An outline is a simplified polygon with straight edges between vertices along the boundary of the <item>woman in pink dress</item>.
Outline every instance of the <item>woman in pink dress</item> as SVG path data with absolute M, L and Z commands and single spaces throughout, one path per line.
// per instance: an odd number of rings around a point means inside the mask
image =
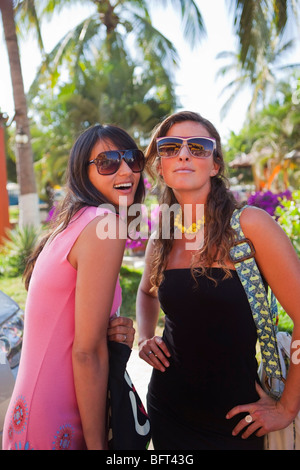
M 134 332 L 130 319 L 112 318 L 121 306 L 121 290 L 118 278 L 126 241 L 127 225 L 118 216 L 120 195 L 125 207 L 142 200 L 144 193 L 142 173 L 144 166 L 144 156 L 130 136 L 118 127 L 97 125 L 88 129 L 77 139 L 70 154 L 67 183 L 67 193 L 60 208 L 52 232 L 41 243 L 28 264 L 25 276 L 28 293 L 25 315 L 25 329 L 21 361 L 14 391 L 6 417 L 3 435 L 3 449 L 35 449 L 39 450 L 78 449 L 107 449 L 106 422 L 106 406 L 108 371 L 107 338 L 132 345 Z

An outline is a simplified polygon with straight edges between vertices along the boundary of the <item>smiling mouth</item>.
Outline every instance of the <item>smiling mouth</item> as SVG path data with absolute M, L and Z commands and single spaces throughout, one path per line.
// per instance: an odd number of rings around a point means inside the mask
M 133 187 L 133 183 L 122 183 L 114 185 L 114 189 L 121 190 L 121 191 L 123 190 L 127 190 L 132 188 Z

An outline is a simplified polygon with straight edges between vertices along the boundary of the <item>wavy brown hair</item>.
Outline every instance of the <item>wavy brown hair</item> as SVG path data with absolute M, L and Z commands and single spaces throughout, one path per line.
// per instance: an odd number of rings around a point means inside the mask
M 110 142 L 114 144 L 118 150 L 137 149 L 135 141 L 128 135 L 126 131 L 119 127 L 111 125 L 102 125 L 98 124 L 87 129 L 78 137 L 71 150 L 68 163 L 66 183 L 66 195 L 56 210 L 54 216 L 49 232 L 42 238 L 37 246 L 28 260 L 23 276 L 27 290 L 36 260 L 49 238 L 55 236 L 66 228 L 79 210 L 88 206 L 93 206 L 97 207 L 102 204 L 112 204 L 94 186 L 91 182 L 88 175 L 88 164 L 92 150 L 98 141 Z M 142 174 L 135 194 L 134 203 L 141 203 L 144 197 L 145 191 Z M 128 225 L 131 220 L 128 216 Z M 116 207 L 116 212 L 118 211 L 118 207 Z
M 210 136 L 216 140 L 216 149 L 213 155 L 214 162 L 220 166 L 217 175 L 211 177 L 211 189 L 206 202 L 204 210 L 205 221 L 204 242 L 201 248 L 194 254 L 191 268 L 194 279 L 198 275 L 205 275 L 209 277 L 209 269 L 217 260 L 220 267 L 224 269 L 225 278 L 231 276 L 230 270 L 226 264 L 229 254 L 229 250 L 233 242 L 234 232 L 229 223 L 234 209 L 239 206 L 233 195 L 229 190 L 229 184 L 225 174 L 225 168 L 220 136 L 218 132 L 211 122 L 194 112 L 182 111 L 168 117 L 156 127 L 152 135 L 151 141 L 146 151 L 146 160 L 149 173 L 154 176 L 154 164 L 158 157 L 157 152 L 156 139 L 165 136 L 174 124 L 186 121 L 197 122 L 206 128 Z M 153 288 L 158 288 L 163 279 L 163 273 L 167 266 L 168 258 L 173 245 L 174 235 L 174 213 L 169 210 L 170 224 L 170 236 L 168 240 L 162 236 L 162 223 L 159 224 L 159 235 L 154 241 L 152 269 L 150 277 Z M 169 207 L 178 202 L 172 189 L 162 183 L 159 203 L 164 207 Z

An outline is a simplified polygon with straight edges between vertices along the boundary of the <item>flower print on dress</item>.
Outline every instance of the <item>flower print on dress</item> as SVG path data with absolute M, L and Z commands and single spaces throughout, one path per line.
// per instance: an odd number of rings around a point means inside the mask
M 54 438 L 53 446 L 53 450 L 69 450 L 71 446 L 74 432 L 72 426 L 68 424 L 65 424 L 60 427 L 56 434 Z
M 9 440 L 12 440 L 14 435 L 14 431 L 13 426 L 11 423 L 8 428 L 8 436 Z
M 16 400 L 13 410 L 12 417 L 12 422 L 13 430 L 19 433 L 23 432 L 25 428 L 27 423 L 28 413 L 28 409 L 27 404 L 24 398 L 25 397 L 19 396 Z M 10 427 L 10 435 L 12 435 L 12 430 Z
M 34 450 L 34 448 L 30 447 L 30 443 L 28 442 L 25 443 L 24 448 L 22 448 L 22 444 L 20 441 L 19 443 L 15 443 L 15 450 Z

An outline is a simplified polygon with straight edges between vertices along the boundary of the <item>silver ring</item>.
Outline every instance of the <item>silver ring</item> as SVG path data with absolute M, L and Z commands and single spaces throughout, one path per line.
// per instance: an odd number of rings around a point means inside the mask
M 122 342 L 126 342 L 127 338 L 127 336 L 128 335 L 124 334 L 124 341 Z
M 253 419 L 251 415 L 247 415 L 245 418 L 245 420 L 249 425 L 253 420 Z
M 153 353 L 153 351 L 151 349 L 147 354 L 149 357 L 151 353 L 152 355 Z

